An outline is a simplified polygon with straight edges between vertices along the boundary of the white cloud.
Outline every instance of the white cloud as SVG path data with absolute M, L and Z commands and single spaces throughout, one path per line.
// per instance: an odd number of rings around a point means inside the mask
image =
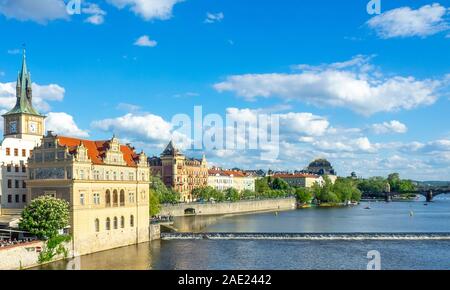
M 41 85 L 34 83 L 32 84 L 33 96 L 33 104 L 38 110 L 42 112 L 46 112 L 50 110 L 50 106 L 49 102 L 54 101 L 62 101 L 64 97 L 65 92 L 64 88 L 56 84 L 45 85 Z M 10 82 L 6 83 L 0 83 L 0 108 L 4 109 L 9 110 L 13 108 L 16 102 L 16 82 Z
M 377 145 L 371 143 L 367 137 L 360 137 L 355 139 L 351 139 L 343 138 L 342 140 L 326 139 L 319 140 L 312 143 L 314 147 L 315 147 L 319 150 L 323 150 L 323 151 L 336 153 L 343 152 L 352 152 L 369 153 L 373 153 L 377 151 Z
M 10 49 L 6 52 L 9 54 L 13 55 L 20 54 L 21 52 L 21 50 L 19 49 Z
M 82 13 L 91 15 L 89 17 L 85 19 L 85 22 L 90 23 L 95 25 L 99 25 L 104 23 L 104 17 L 106 14 L 106 12 L 100 8 L 97 4 L 89 3 L 85 3 L 86 7 L 82 8 Z
M 210 23 L 221 22 L 224 18 L 224 14 L 221 12 L 217 13 L 213 13 L 207 12 L 206 17 L 207 18 L 203 21 L 206 23 Z
M 60 19 L 67 19 L 70 17 L 67 13 L 65 4 L 63 0 L 38 0 L 40 1 L 32 0 L 0 0 L 0 14 L 4 15 L 8 18 L 13 18 L 22 21 L 34 21 L 43 24 L 47 23 L 49 21 Z
M 173 138 L 177 141 L 180 141 L 184 137 L 172 134 L 173 128 L 172 124 L 164 120 L 162 117 L 147 113 L 139 114 L 129 113 L 121 117 L 105 119 L 92 122 L 92 127 L 102 131 L 115 133 L 123 137 L 143 142 L 152 142 L 163 143 L 167 142 Z
M 148 35 L 144 35 L 140 37 L 135 41 L 134 45 L 144 47 L 153 47 L 157 46 L 157 42 L 153 40 L 150 39 Z
M 375 134 L 381 134 L 398 133 L 402 134 L 407 132 L 408 129 L 406 125 L 396 120 L 391 120 L 393 121 L 374 124 L 371 127 L 372 129 Z
M 131 11 L 138 15 L 146 20 L 152 20 L 157 19 L 164 20 L 168 19 L 172 17 L 172 11 L 174 6 L 178 3 L 182 2 L 184 0 L 106 0 L 110 3 L 120 9 L 122 9 L 126 7 L 130 7 Z
M 280 134 L 286 136 L 294 134 L 296 141 L 301 136 L 322 136 L 329 128 L 329 123 L 326 118 L 309 113 L 304 113 L 291 112 L 283 114 L 273 114 L 279 117 L 280 123 Z M 258 118 L 258 114 L 267 114 L 266 110 L 262 109 L 257 109 L 255 110 L 249 109 L 227 108 L 226 113 L 230 120 L 244 122 L 248 122 L 256 125 Z
M 289 100 L 296 100 L 321 107 L 323 106 L 348 108 L 360 114 L 369 115 L 379 112 L 385 112 L 398 111 L 403 109 L 410 110 L 420 106 L 431 105 L 438 99 L 438 89 L 444 85 L 444 81 L 428 79 L 418 80 L 411 76 L 395 76 L 385 77 L 371 65 L 369 57 L 357 56 L 351 60 L 345 62 L 319 66 L 301 65 L 294 67 L 302 71 L 296 73 L 276 73 L 233 75 L 228 77 L 225 81 L 215 84 L 214 88 L 220 92 L 230 91 L 248 100 L 253 100 L 259 97 L 266 98 L 277 97 Z
M 51 112 L 47 114 L 46 123 L 46 129 L 54 132 L 61 135 L 84 138 L 89 136 L 88 132 L 79 128 L 75 122 L 72 116 L 66 113 L 62 112 Z
M 409 37 L 417 36 L 420 37 L 426 37 L 449 29 L 449 24 L 445 18 L 449 10 L 437 3 L 430 5 L 426 5 L 416 10 L 409 7 L 403 7 L 391 10 L 372 18 L 367 22 L 368 26 L 375 30 L 378 35 L 382 38 Z
M 119 103 L 116 108 L 118 110 L 120 110 L 130 112 L 135 112 L 141 110 L 141 107 L 137 105 L 126 103 Z

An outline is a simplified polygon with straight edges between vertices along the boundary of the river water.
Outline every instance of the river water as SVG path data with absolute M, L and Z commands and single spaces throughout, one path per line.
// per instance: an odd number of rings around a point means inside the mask
M 228 216 L 178 218 L 174 225 L 182 232 L 211 233 L 245 233 L 247 239 L 231 239 L 226 236 L 218 239 L 196 239 L 164 240 L 102 252 L 82 257 L 68 263 L 80 269 L 265 269 L 366 269 L 368 262 L 367 253 L 374 250 L 380 253 L 382 269 L 450 269 L 450 241 L 447 236 L 450 231 L 450 195 L 436 197 L 434 202 L 426 204 L 424 200 L 386 203 L 382 202 L 365 202 L 358 206 L 345 208 L 315 208 L 290 211 Z M 328 233 L 327 239 L 271 239 L 274 233 L 285 233 L 287 237 L 302 233 Z M 359 239 L 357 233 L 383 233 L 392 239 Z M 68 262 L 61 261 L 40 267 L 40 269 L 66 269 Z M 395 233 L 411 233 L 415 237 L 396 239 Z M 432 233 L 439 238 L 440 234 L 448 239 L 430 239 Z M 338 233 L 343 233 L 350 238 L 340 239 Z M 264 233 L 249 239 L 250 233 Z

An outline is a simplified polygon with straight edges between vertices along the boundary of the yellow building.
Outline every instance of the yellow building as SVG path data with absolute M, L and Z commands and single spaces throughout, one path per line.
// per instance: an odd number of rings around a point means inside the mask
M 66 200 L 70 205 L 70 226 L 69 231 L 72 236 L 74 254 L 80 255 L 149 241 L 149 169 L 147 163 L 147 158 L 144 153 L 136 154 L 133 148 L 128 145 L 121 145 L 116 137 L 105 141 L 93 141 L 53 135 L 50 131 L 43 139 L 42 144 L 34 149 L 33 153 L 29 160 L 29 179 L 27 183 L 29 201 L 41 195 L 49 195 Z
M 167 187 L 171 188 L 180 193 L 182 202 L 192 202 L 193 198 L 192 193 L 193 189 L 207 186 L 208 182 L 208 171 L 207 162 L 205 156 L 201 159 L 194 159 L 188 158 L 178 149 L 174 145 L 171 140 L 159 158 L 155 157 L 149 158 L 149 164 L 152 176 L 159 177 Z
M 282 174 L 277 174 L 273 175 L 273 178 L 279 178 L 287 182 L 290 186 L 296 187 L 300 187 L 311 188 L 316 182 L 320 185 L 324 184 L 324 180 L 321 176 L 312 174 L 308 174 L 298 173 L 294 174 L 284 173 L 280 173 Z

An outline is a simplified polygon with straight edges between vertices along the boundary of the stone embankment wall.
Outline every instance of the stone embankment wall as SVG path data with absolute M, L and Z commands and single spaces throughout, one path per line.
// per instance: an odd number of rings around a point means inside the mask
M 0 248 L 0 270 L 13 270 L 24 269 L 36 266 L 38 266 L 38 260 L 40 252 L 44 249 L 44 242 L 40 241 L 32 241 L 34 242 L 25 243 L 12 246 L 4 247 Z M 69 251 L 68 256 L 71 257 L 72 253 L 70 249 L 71 247 L 71 242 L 68 242 L 65 246 Z M 54 261 L 59 260 L 64 258 L 63 255 L 54 258 Z
M 296 202 L 295 198 L 285 198 L 281 199 L 275 199 L 257 200 L 233 202 L 213 203 L 195 203 L 172 205 L 162 206 L 160 214 L 164 216 L 174 216 L 176 217 L 190 215 L 193 211 L 197 215 L 209 215 L 232 214 L 267 211 L 285 210 L 296 209 Z

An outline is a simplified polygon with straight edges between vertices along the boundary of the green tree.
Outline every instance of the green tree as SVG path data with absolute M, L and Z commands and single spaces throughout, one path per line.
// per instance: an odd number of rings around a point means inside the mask
M 416 187 L 411 180 L 401 180 L 399 183 L 398 188 L 398 192 L 403 193 L 408 193 L 412 192 L 416 190 Z
M 296 188 L 295 191 L 295 195 L 298 202 L 303 204 L 310 203 L 314 197 L 312 191 L 306 188 Z
M 401 181 L 399 173 L 391 173 L 390 175 L 389 173 L 387 180 L 390 186 L 392 192 L 399 192 L 400 186 Z
M 179 202 L 181 198 L 179 193 L 172 189 L 167 188 L 160 178 L 155 177 L 151 177 L 150 189 L 153 190 L 157 197 L 161 205 L 162 204 L 175 204 Z
M 354 190 L 358 190 L 357 189 L 352 180 L 345 178 L 338 178 L 335 183 L 333 187 L 334 188 L 333 190 L 341 202 L 346 202 L 351 200 Z
M 290 187 L 288 183 L 282 179 L 280 178 L 275 178 L 270 185 L 270 187 L 274 190 L 288 190 Z
M 240 200 L 240 196 L 239 191 L 233 188 L 229 188 L 225 190 L 225 196 L 227 200 L 234 202 Z
M 316 183 L 312 186 L 312 190 L 316 199 L 322 203 L 337 203 L 341 201 L 334 191 L 334 186 L 330 179 L 326 176 L 323 184 Z
M 370 177 L 372 178 L 360 180 L 357 186 L 360 191 L 365 194 L 377 195 L 381 195 L 385 191 L 388 181 L 382 177 Z
M 159 197 L 155 190 L 151 189 L 150 188 L 149 197 L 149 205 L 150 215 L 151 217 L 155 216 L 160 213 L 161 207 Z
M 20 229 L 27 231 L 41 239 L 51 239 L 57 237 L 59 230 L 63 229 L 69 225 L 69 205 L 66 201 L 49 196 L 41 196 L 31 201 L 31 203 L 23 210 L 19 226 Z
M 260 196 L 263 196 L 271 189 L 268 182 L 269 178 L 265 177 L 266 178 L 257 179 L 255 182 L 255 189 L 256 193 Z

